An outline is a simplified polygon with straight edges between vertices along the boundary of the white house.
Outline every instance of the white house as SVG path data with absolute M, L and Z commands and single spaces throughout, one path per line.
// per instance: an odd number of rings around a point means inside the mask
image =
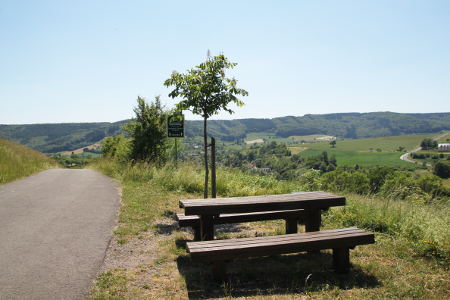
M 450 143 L 445 143 L 447 144 L 438 144 L 438 151 L 441 152 L 450 152 Z

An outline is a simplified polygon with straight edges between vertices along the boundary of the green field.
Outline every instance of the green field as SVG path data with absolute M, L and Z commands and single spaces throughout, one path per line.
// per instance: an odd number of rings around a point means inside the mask
M 420 142 L 425 138 L 433 137 L 435 135 L 427 134 L 422 135 L 413 135 L 377 138 L 361 139 L 338 140 L 335 148 L 331 148 L 329 142 L 306 143 L 301 145 L 289 147 L 293 154 L 300 153 L 301 156 L 306 157 L 317 155 L 326 150 L 329 155 L 334 155 L 337 160 L 338 166 L 353 166 L 357 165 L 362 166 L 387 166 L 398 167 L 415 168 L 420 167 L 413 164 L 400 160 L 400 156 L 404 153 L 396 151 L 399 147 L 403 147 L 407 150 L 411 150 L 419 146 Z

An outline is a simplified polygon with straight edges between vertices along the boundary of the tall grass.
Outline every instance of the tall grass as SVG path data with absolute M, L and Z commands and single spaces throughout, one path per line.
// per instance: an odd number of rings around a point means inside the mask
M 158 166 L 147 164 L 121 164 L 109 159 L 98 159 L 91 166 L 110 176 L 126 182 L 147 182 L 151 181 L 169 191 L 182 192 L 199 195 L 203 192 L 204 178 L 204 171 L 202 166 L 189 163 L 181 163 L 176 166 L 172 164 L 167 164 L 164 166 Z M 217 173 L 217 193 L 219 197 L 247 196 L 256 195 L 290 193 L 299 189 L 299 184 L 292 181 L 279 181 L 270 176 L 260 176 L 243 172 L 239 170 L 230 168 L 218 168 Z
M 39 171 L 58 166 L 56 162 L 45 155 L 21 145 L 9 141 L 4 139 L 0 139 L 0 185 L 32 174 Z
M 364 196 L 343 192 L 339 193 L 347 196 L 347 203 L 346 207 L 333 209 L 324 216 L 324 225 L 334 228 L 353 226 L 387 234 L 395 238 L 406 240 L 419 256 L 432 257 L 449 266 L 450 261 L 450 222 L 448 203 L 442 202 L 431 204 L 418 203 L 402 200 L 396 200 L 374 196 Z M 176 200 L 169 204 L 158 204 L 159 194 L 168 192 L 181 197 L 202 197 L 204 174 L 201 166 L 187 163 L 181 163 L 176 167 L 170 164 L 160 167 L 144 164 L 121 164 L 109 159 L 101 159 L 94 162 L 92 166 L 106 174 L 120 180 L 125 186 L 125 194 L 131 195 L 129 204 L 123 209 L 124 222 L 138 223 L 143 221 L 142 226 L 129 225 L 135 228 L 134 233 L 145 230 L 157 211 L 160 215 L 164 209 L 176 208 Z M 245 196 L 286 193 L 303 190 L 311 190 L 312 186 L 307 186 L 301 181 L 279 181 L 269 176 L 261 176 L 242 172 L 238 169 L 218 168 L 217 192 L 219 197 Z M 324 185 L 314 185 L 314 190 L 320 190 Z M 134 219 L 133 214 L 139 214 L 138 218 Z M 150 194 L 149 190 L 158 191 Z M 145 197 L 149 198 L 144 202 Z
M 357 195 L 347 195 L 347 201 L 346 206 L 339 209 L 335 209 L 330 213 L 325 216 L 325 222 L 333 224 L 342 224 L 342 226 L 356 226 L 373 231 L 385 233 L 396 238 L 400 238 L 408 241 L 410 245 L 416 252 L 418 256 L 432 257 L 437 259 L 446 266 L 450 266 L 450 218 L 448 213 L 449 209 L 448 204 L 443 203 L 431 204 L 424 204 L 405 201 L 394 200 L 387 198 L 379 198 Z

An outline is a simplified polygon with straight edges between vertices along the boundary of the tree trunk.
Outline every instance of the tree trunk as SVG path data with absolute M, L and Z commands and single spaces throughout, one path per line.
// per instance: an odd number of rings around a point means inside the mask
M 207 117 L 204 117 L 204 156 L 205 176 L 204 195 L 205 200 L 207 197 L 208 199 L 208 177 L 209 173 L 208 162 L 208 158 L 207 131 Z

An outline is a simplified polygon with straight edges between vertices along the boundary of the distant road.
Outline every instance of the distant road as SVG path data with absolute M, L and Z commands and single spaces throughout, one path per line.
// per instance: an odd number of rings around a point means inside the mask
M 106 249 L 109 243 L 116 220 L 116 216 L 119 205 L 119 194 L 116 185 L 107 177 L 92 170 L 51 169 L 9 184 L 0 186 L 0 299 L 82 299 L 86 297 L 90 286 L 103 261 Z
M 402 155 L 401 155 L 400 159 L 405 161 L 408 162 L 412 163 L 416 163 L 416 161 L 415 161 L 410 158 L 412 153 L 414 153 L 421 150 L 423 148 L 419 147 L 414 149 L 413 150 Z M 449 134 L 450 133 L 445 133 L 433 138 L 434 141 L 437 141 L 442 138 Z M 431 166 L 428 162 L 427 165 L 427 166 Z

